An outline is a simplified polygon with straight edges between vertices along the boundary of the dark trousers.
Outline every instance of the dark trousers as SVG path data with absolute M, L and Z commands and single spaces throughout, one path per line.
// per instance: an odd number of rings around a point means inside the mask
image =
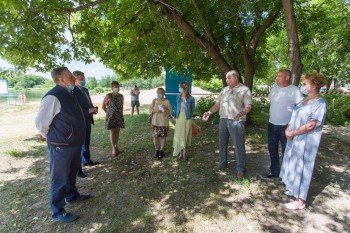
M 81 152 L 81 146 L 69 147 L 61 147 L 57 146 L 49 145 L 50 175 L 51 180 L 50 187 L 50 205 L 52 212 L 52 217 L 60 213 L 64 212 L 65 200 L 69 201 L 73 200 L 80 195 L 76 187 L 76 175 L 81 163 L 80 150 Z
M 278 176 L 280 171 L 279 164 L 279 142 L 281 143 L 282 155 L 284 155 L 287 139 L 285 135 L 285 130 L 287 126 L 288 125 L 275 125 L 269 122 L 268 127 L 268 148 L 270 156 L 271 165 L 270 166 L 270 171 L 273 175 Z
M 91 131 L 91 127 L 87 127 L 89 128 L 86 128 L 86 133 L 84 145 L 82 147 L 81 151 L 82 161 L 83 165 L 86 165 L 92 162 L 90 158 L 90 149 Z

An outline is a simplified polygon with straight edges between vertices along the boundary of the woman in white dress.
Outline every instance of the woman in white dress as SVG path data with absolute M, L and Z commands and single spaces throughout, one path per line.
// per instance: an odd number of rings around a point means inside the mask
M 325 79 L 323 75 L 316 73 L 312 74 L 305 74 L 302 80 L 302 85 L 300 89 L 303 94 L 307 95 L 302 101 L 297 104 L 293 110 L 291 119 L 288 126 L 285 131 L 287 139 L 287 143 L 280 172 L 280 176 L 287 189 L 286 194 L 295 197 L 295 201 L 285 204 L 285 208 L 294 210 L 303 209 L 306 207 L 306 201 L 309 188 L 322 133 L 322 129 L 326 114 L 327 108 L 325 99 L 319 95 L 320 88 L 325 85 Z

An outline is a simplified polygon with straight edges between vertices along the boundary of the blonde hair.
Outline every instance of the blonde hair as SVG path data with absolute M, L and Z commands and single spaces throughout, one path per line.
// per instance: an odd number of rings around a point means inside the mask
M 326 84 L 326 80 L 324 76 L 322 74 L 318 73 L 311 73 L 309 74 L 304 74 L 303 76 L 303 80 L 308 80 L 312 86 L 315 86 L 318 90 L 318 92 L 320 88 Z

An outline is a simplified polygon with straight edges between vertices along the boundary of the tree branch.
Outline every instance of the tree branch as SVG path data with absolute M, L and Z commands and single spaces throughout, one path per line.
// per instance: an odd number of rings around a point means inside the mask
M 147 2 L 145 1 L 142 8 L 138 11 L 135 14 L 130 20 L 120 27 L 121 28 L 123 28 L 132 23 L 136 20 L 139 16 L 140 15 L 147 9 Z
M 274 11 L 269 14 L 269 16 L 263 24 L 259 27 L 257 29 L 255 33 L 253 33 L 252 37 L 250 40 L 250 47 L 256 49 L 257 46 L 260 39 L 266 30 L 274 21 L 277 17 L 279 13 L 279 11 Z
M 199 16 L 200 20 L 202 23 L 207 36 L 212 43 L 215 44 L 214 37 L 206 20 L 204 17 L 203 13 L 198 7 L 196 0 L 192 0 L 192 4 L 193 4 Z

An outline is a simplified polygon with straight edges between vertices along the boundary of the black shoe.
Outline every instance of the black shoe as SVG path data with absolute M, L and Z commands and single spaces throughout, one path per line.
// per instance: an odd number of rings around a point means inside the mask
M 83 164 L 83 166 L 93 166 L 101 164 L 98 162 L 94 162 L 92 161 L 86 164 Z
M 278 176 L 273 175 L 271 172 L 260 176 L 262 179 L 269 179 L 278 178 Z
M 163 152 L 165 151 L 161 150 L 160 149 L 158 158 L 163 158 L 165 153 Z
M 80 171 L 77 172 L 77 177 L 82 178 L 86 178 L 87 176 L 84 172 Z
M 91 198 L 91 195 L 89 194 L 81 194 L 79 195 L 81 196 L 77 197 L 71 201 L 67 201 L 66 199 L 66 204 L 71 204 L 77 202 L 83 201 Z
M 160 154 L 160 151 L 158 149 L 154 154 L 154 158 L 158 158 Z
M 64 212 L 57 214 L 54 216 L 52 218 L 53 221 L 58 221 L 64 223 L 69 223 L 76 220 L 77 218 L 77 216 L 76 215 Z

